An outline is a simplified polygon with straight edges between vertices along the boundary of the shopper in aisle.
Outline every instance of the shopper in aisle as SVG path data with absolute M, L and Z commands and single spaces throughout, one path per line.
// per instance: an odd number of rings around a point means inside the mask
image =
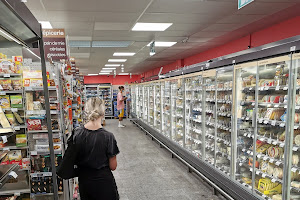
M 121 128 L 125 127 L 121 122 L 123 121 L 124 113 L 125 106 L 125 102 L 127 98 L 128 97 L 123 97 L 124 86 L 119 86 L 119 92 L 117 96 L 117 107 L 119 120 L 119 124 L 118 127 Z
M 114 177 L 111 171 L 115 170 L 117 166 L 117 161 L 116 156 L 119 152 L 118 146 L 114 136 L 111 132 L 106 131 L 102 126 L 101 123 L 104 117 L 105 109 L 104 101 L 97 97 L 92 97 L 87 101 L 85 109 L 87 116 L 87 123 L 76 130 L 74 141 L 79 151 L 76 164 L 78 165 L 79 173 L 79 188 L 81 200 L 97 200 L 101 199 L 110 200 L 115 200 L 119 199 L 119 195 Z

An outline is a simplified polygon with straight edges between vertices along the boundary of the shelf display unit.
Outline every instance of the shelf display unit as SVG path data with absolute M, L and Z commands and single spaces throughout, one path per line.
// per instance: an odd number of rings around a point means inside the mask
M 106 109 L 105 111 L 105 115 L 108 116 L 113 116 L 112 98 L 112 86 L 110 85 L 98 85 L 97 89 L 98 97 L 99 97 L 104 100 Z
M 143 106 L 144 104 L 143 108 L 144 110 L 143 114 L 144 112 L 143 119 L 146 122 L 150 121 L 149 120 L 149 109 L 148 111 L 149 105 L 149 87 L 146 85 L 144 85 L 143 94 Z
M 149 122 L 143 121 L 157 132 L 164 135 L 166 139 L 177 143 L 173 148 L 184 150 L 219 173 L 223 177 L 257 199 L 275 200 L 282 199 L 287 200 L 300 198 L 300 166 L 299 162 L 300 148 L 300 116 L 300 54 L 294 54 L 238 64 L 219 68 L 150 82 L 136 85 L 139 89 L 149 87 L 149 93 L 161 93 L 163 106 L 162 121 L 162 129 L 160 130 Z M 156 100 L 161 98 L 155 95 Z M 149 101 L 153 99 L 150 94 Z M 160 89 L 156 86 L 160 84 Z

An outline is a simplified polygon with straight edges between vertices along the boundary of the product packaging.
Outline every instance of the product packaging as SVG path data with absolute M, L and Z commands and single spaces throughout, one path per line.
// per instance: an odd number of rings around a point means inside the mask
M 14 108 L 23 108 L 23 104 L 22 97 L 21 95 L 12 95 L 10 96 L 11 102 L 11 107 Z
M 27 146 L 27 139 L 26 134 L 17 134 L 16 137 L 16 146 L 19 147 L 23 147 Z
M 10 97 L 7 95 L 3 95 L 5 96 L 0 96 L 0 104 L 1 108 L 6 109 L 10 108 Z

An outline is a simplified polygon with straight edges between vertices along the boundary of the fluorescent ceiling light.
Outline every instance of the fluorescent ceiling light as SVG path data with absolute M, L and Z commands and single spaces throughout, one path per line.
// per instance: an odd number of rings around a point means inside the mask
M 126 59 L 109 59 L 108 62 L 126 62 L 128 60 Z
M 132 52 L 116 52 L 112 55 L 115 56 L 133 56 L 136 54 Z
M 101 70 L 101 72 L 109 72 L 109 73 L 113 71 L 111 70 Z
M 105 48 L 106 47 L 127 47 L 133 43 L 133 41 L 92 41 L 92 47 L 101 47 Z
M 102 70 L 113 70 L 117 68 L 115 68 L 102 68 Z
M 117 75 L 129 75 L 129 73 L 120 73 Z
M 174 23 L 136 23 L 134 27 L 133 26 L 132 31 L 164 31 L 172 25 Z
M 70 40 L 69 43 L 69 47 L 91 47 L 91 42 L 89 41 L 80 41 L 76 40 L 78 41 L 74 40 Z
M 119 64 L 105 64 L 105 67 L 119 67 L 121 65 Z
M 48 21 L 40 21 L 38 22 L 42 24 L 42 28 L 45 29 L 52 29 L 53 28 L 50 22 Z
M 100 72 L 99 75 L 109 75 L 111 73 L 104 72 Z
M 90 76 L 94 76 L 99 74 L 87 74 Z
M 178 42 L 155 42 L 155 47 L 170 47 L 176 44 Z M 151 42 L 146 46 L 151 46 L 149 45 L 153 42 Z

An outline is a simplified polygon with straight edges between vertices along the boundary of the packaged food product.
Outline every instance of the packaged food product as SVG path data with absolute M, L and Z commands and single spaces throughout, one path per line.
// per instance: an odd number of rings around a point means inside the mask
M 0 122 L 2 127 L 5 128 L 10 128 L 11 126 L 2 109 L 0 105 Z
M 16 122 L 16 121 L 13 114 L 5 114 L 6 117 L 11 125 L 14 126 L 18 125 Z
M 14 115 L 19 124 L 24 124 L 24 121 L 23 120 L 17 112 L 13 112 Z
M 22 169 L 30 169 L 30 158 L 23 158 L 22 161 Z
M 12 95 L 10 96 L 11 102 L 11 107 L 14 108 L 22 108 L 23 106 L 22 96 L 20 95 Z
M 261 192 L 266 195 L 271 195 L 280 194 L 282 191 L 282 185 L 278 183 L 273 183 L 270 179 L 266 178 L 264 178 L 259 180 L 258 189 Z
M 17 134 L 16 137 L 16 146 L 18 147 L 22 147 L 27 146 L 27 139 L 26 134 Z
M 30 86 L 33 87 L 42 87 L 43 86 L 43 82 L 42 79 L 30 79 Z
M 27 119 L 27 124 L 28 130 L 42 130 L 41 121 L 41 119 Z
M 22 90 L 22 82 L 19 78 L 19 80 L 12 80 L 12 85 L 14 90 Z
M 12 164 L 17 164 L 22 165 L 22 157 L 21 150 L 13 150 L 9 152 L 8 155 L 9 163 Z
M 31 92 L 26 92 L 26 104 L 27 110 L 33 110 L 33 93 Z
M 10 97 L 7 95 L 3 95 L 5 96 L 0 96 L 0 104 L 1 108 L 5 109 L 10 108 Z
M 9 79 L 2 79 L 0 82 L 1 85 L 3 90 L 6 91 L 12 91 L 13 89 L 12 85 L 12 81 Z
M 0 74 L 9 74 L 13 72 L 10 70 L 14 68 L 14 62 L 13 64 L 12 60 L 6 59 L 2 60 L 0 62 Z

